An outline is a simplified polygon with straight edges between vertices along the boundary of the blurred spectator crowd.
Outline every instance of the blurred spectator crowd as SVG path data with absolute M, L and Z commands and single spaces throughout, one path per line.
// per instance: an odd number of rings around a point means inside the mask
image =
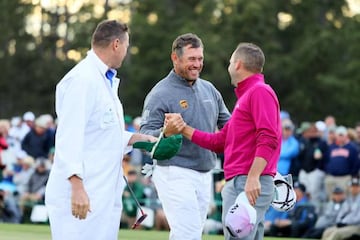
M 290 212 L 280 212 L 270 207 L 265 217 L 265 232 L 266 236 L 330 239 L 360 239 L 360 122 L 352 126 L 338 125 L 334 116 L 327 116 L 322 120 L 311 122 L 294 123 L 287 112 L 281 111 L 282 127 L 282 145 L 280 157 L 278 164 L 278 171 L 283 175 L 292 174 L 297 200 L 295 207 Z M 31 222 L 31 215 L 33 207 L 37 205 L 43 205 L 45 188 L 53 160 L 55 142 L 56 122 L 50 114 L 44 114 L 36 117 L 32 112 L 26 112 L 21 116 L 0 120 L 0 222 L 20 223 Z M 131 227 L 138 216 L 139 210 L 129 188 L 133 191 L 140 204 L 148 214 L 148 218 L 141 228 L 153 228 L 159 230 L 170 230 L 154 185 L 150 179 L 141 175 L 141 168 L 144 164 L 153 162 L 148 154 L 138 149 L 135 149 L 123 158 L 123 169 L 128 182 L 123 194 L 123 211 L 120 226 L 124 228 Z M 224 183 L 222 168 L 223 157 L 219 154 L 217 167 L 213 171 L 214 178 L 212 203 L 209 209 L 208 218 L 204 228 L 204 234 L 222 234 L 221 213 L 221 190 Z M 141 117 L 133 118 L 127 115 L 124 118 L 127 130 L 135 132 L 139 130 Z
M 44 200 L 45 188 L 49 175 L 53 160 L 55 149 L 55 143 L 56 121 L 50 114 L 44 114 L 37 116 L 31 111 L 24 113 L 22 117 L 16 116 L 10 119 L 0 119 L 0 222 L 13 223 L 23 223 L 42 222 L 47 223 L 48 219 L 42 215 L 34 217 L 34 210 L 44 206 Z M 159 230 L 168 230 L 169 228 L 154 186 L 150 178 L 144 178 L 140 173 L 142 165 L 146 162 L 151 162 L 150 157 L 138 149 L 135 149 L 129 154 L 123 157 L 123 165 L 124 173 L 128 180 L 128 186 L 126 186 L 122 197 L 123 201 L 123 214 L 121 220 L 121 227 L 127 228 L 132 226 L 137 216 L 139 210 L 134 199 L 129 192 L 129 186 L 133 190 L 137 199 L 147 212 L 148 216 L 142 227 L 145 228 L 153 228 Z M 126 114 L 125 119 L 127 131 L 137 131 L 139 127 L 140 121 L 139 117 L 134 119 Z
M 283 175 L 291 174 L 295 181 L 294 186 L 297 198 L 296 206 L 290 212 L 279 212 L 270 207 L 265 217 L 265 235 L 270 236 L 334 240 L 347 239 L 360 239 L 360 181 L 359 177 L 360 163 L 360 122 L 350 128 L 336 123 L 335 116 L 326 116 L 324 120 L 313 122 L 302 122 L 297 128 L 286 111 L 281 111 L 282 127 L 282 145 L 280 157 L 278 164 L 278 171 Z

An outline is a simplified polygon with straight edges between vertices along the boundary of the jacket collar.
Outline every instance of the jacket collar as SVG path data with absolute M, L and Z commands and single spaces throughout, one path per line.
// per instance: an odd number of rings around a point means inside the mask
M 264 75 L 259 73 L 252 75 L 242 81 L 238 83 L 237 87 L 235 89 L 235 93 L 237 97 L 238 98 L 239 98 L 249 89 L 255 85 L 259 83 L 264 83 Z

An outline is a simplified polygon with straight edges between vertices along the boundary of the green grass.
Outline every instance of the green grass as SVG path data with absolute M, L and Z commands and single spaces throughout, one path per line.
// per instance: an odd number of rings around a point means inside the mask
M 0 240 L 51 240 L 49 225 L 23 224 L 4 224 L 0 223 Z M 168 232 L 155 231 L 137 230 L 120 229 L 118 240 L 168 240 Z M 204 235 L 202 240 L 224 240 L 223 236 L 208 235 Z M 283 240 L 286 238 L 265 238 L 265 240 Z

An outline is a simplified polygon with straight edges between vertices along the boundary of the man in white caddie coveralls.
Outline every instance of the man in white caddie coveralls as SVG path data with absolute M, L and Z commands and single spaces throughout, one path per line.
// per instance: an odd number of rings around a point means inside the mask
M 52 238 L 54 240 L 117 240 L 122 208 L 122 193 L 125 184 L 123 180 L 122 161 L 123 155 L 132 148 L 126 148 L 138 141 L 156 141 L 155 137 L 125 131 L 122 105 L 117 95 L 120 80 L 116 76 L 116 68 L 120 67 L 126 55 L 129 44 L 128 28 L 125 24 L 110 20 L 99 23 L 92 37 L 92 48 L 88 53 L 85 59 L 76 65 L 58 84 L 56 90 L 56 111 L 58 118 L 54 163 L 52 167 L 46 190 L 45 201 L 49 215 Z

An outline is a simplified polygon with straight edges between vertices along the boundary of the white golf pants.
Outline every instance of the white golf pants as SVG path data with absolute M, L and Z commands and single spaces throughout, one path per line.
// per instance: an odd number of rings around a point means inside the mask
M 155 185 L 167 219 L 170 227 L 170 240 L 201 240 L 202 232 L 207 215 L 210 200 L 211 186 L 211 171 L 204 173 L 189 169 L 175 166 L 159 166 L 157 165 L 154 170 L 153 175 L 153 181 Z

